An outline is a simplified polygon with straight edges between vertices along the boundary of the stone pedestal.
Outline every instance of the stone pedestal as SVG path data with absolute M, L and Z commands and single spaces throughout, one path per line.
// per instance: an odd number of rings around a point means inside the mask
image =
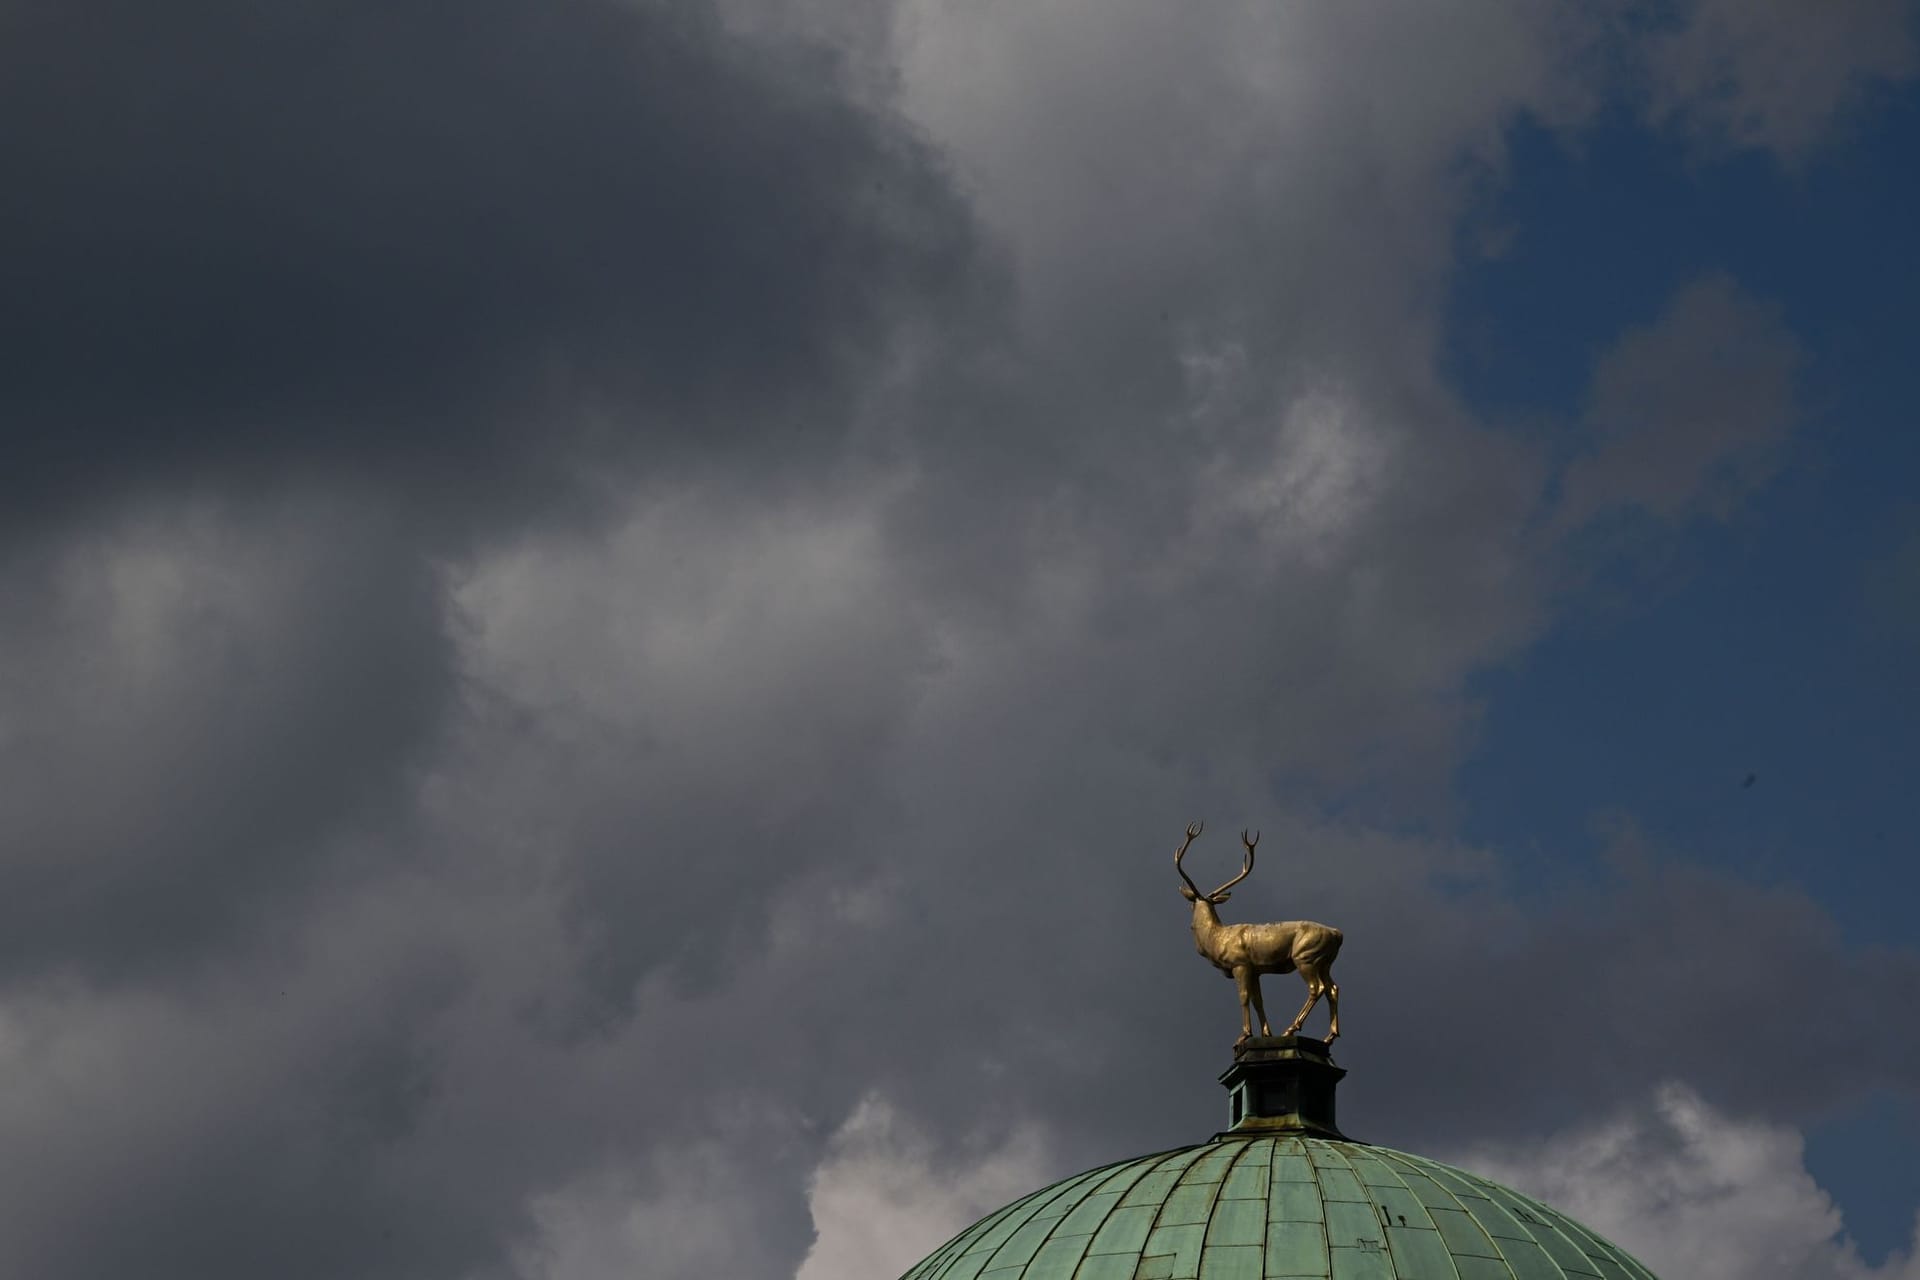
M 1219 1078 L 1229 1093 L 1229 1134 L 1295 1133 L 1347 1141 L 1335 1123 L 1335 1089 L 1346 1070 L 1333 1064 L 1324 1041 L 1301 1036 L 1251 1037 L 1234 1048 L 1233 1064 Z

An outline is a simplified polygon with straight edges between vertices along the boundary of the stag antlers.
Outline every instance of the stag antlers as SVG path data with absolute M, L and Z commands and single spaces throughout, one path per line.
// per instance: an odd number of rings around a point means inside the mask
M 1202 893 L 1184 870 L 1182 860 L 1193 840 L 1204 832 L 1204 821 L 1189 824 L 1186 830 L 1186 838 L 1174 856 L 1176 870 L 1188 888 L 1182 893 L 1191 901 L 1203 899 L 1216 904 L 1227 900 L 1229 890 L 1249 875 L 1254 866 L 1254 852 L 1261 834 L 1255 830 L 1251 836 L 1243 828 L 1241 839 L 1246 851 L 1240 873 L 1210 893 Z

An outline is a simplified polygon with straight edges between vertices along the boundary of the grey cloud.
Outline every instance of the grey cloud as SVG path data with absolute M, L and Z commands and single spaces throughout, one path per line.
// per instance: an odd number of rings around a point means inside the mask
M 1789 165 L 1800 166 L 1847 125 L 1878 89 L 1913 75 L 1920 62 L 1915 40 L 1915 8 L 1906 0 L 1843 0 L 1811 5 L 1789 0 L 1691 0 L 1666 27 L 1650 36 L 1645 47 L 1650 90 L 1643 108 L 1653 120 L 1680 128 L 1707 146 L 1768 149 Z
M 281 909 L 275 942 L 227 952 L 228 962 L 164 983 L 97 985 L 66 979 L 9 983 L 6 1130 L 31 1174 L 0 1205 L 8 1236 L 7 1265 L 30 1273 L 62 1276 L 244 1274 L 264 1269 L 291 1276 L 407 1274 L 424 1263 L 434 1272 L 456 1274 L 464 1259 L 488 1251 L 483 1215 L 460 1201 L 452 1168 L 424 1181 L 404 1166 L 403 1134 L 440 1078 L 430 1039 L 434 1015 L 458 989 L 457 975 L 428 946 L 396 944 L 391 920 L 380 938 L 359 912 L 339 912 L 328 930 L 310 931 Z
M 537 1231 L 514 1248 L 515 1273 L 531 1280 L 605 1280 L 623 1276 L 696 1274 L 720 1269 L 736 1275 L 775 1274 L 790 1270 L 795 1239 L 775 1227 L 753 1190 L 764 1186 L 769 1169 L 751 1156 L 741 1159 L 741 1148 L 753 1149 L 753 1138 L 738 1134 L 654 1149 L 638 1168 L 617 1167 L 602 1170 L 539 1198 L 534 1209 Z
M 1892 681 L 1900 681 L 1905 673 L 1906 659 L 1920 643 L 1920 510 L 1908 508 L 1888 531 L 1883 551 L 1866 565 L 1862 576 L 1859 626 L 1874 657 L 1886 661 L 1886 673 Z
M 1557 520 L 1562 528 L 1575 528 L 1610 510 L 1635 509 L 1669 521 L 1704 513 L 1724 519 L 1736 504 L 1770 479 L 1784 457 L 1784 447 L 1797 419 L 1795 381 L 1806 355 L 1775 306 L 1749 295 L 1730 277 L 1715 274 L 1681 288 L 1654 323 L 1624 333 L 1596 363 L 1586 415 L 1592 446 L 1566 468 Z
M 594 987 L 623 1008 L 636 977 L 665 962 L 693 983 L 720 983 L 764 929 L 765 907 L 792 878 L 845 855 L 850 836 L 879 819 L 872 811 L 885 762 L 936 659 L 915 584 L 885 548 L 876 499 L 859 492 L 821 505 L 688 485 L 655 498 L 596 546 L 542 539 L 480 568 L 454 597 L 469 626 L 468 676 L 498 712 L 474 741 L 486 783 L 468 798 L 483 846 L 489 817 L 538 832 L 566 852 L 559 874 L 596 936 Z
M 8 559 L 0 584 L 10 605 L 0 623 L 0 691 L 6 711 L 0 738 L 0 826 L 9 852 L 0 871 L 0 973 L 62 969 L 148 971 L 249 931 L 252 917 L 311 887 L 326 847 L 362 824 L 384 825 L 412 805 L 413 767 L 429 747 L 455 691 L 436 575 L 421 554 L 394 547 L 397 522 L 379 505 L 277 491 L 254 504 L 174 503 L 138 506 L 68 542 L 34 543 Z

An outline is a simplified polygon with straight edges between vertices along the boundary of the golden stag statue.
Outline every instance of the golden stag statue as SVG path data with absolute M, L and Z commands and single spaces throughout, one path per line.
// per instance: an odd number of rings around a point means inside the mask
M 1331 968 L 1343 942 L 1341 930 L 1311 921 L 1223 925 L 1215 908 L 1229 899 L 1229 890 L 1251 873 L 1259 833 L 1241 832 L 1245 853 L 1242 872 L 1212 892 L 1203 894 L 1185 872 L 1181 862 L 1191 842 L 1205 830 L 1203 821 L 1188 825 L 1185 840 L 1173 857 L 1183 884 L 1179 892 L 1192 904 L 1192 930 L 1198 952 L 1237 983 L 1243 1030 L 1238 1044 L 1251 1037 L 1251 1013 L 1258 1013 L 1261 1035 L 1272 1035 L 1263 1006 L 1259 979 L 1262 974 L 1298 971 L 1308 987 L 1308 1000 L 1282 1034 L 1295 1035 L 1323 993 L 1329 1002 L 1330 1017 L 1327 1044 L 1339 1036 L 1338 1008 L 1339 988 L 1332 980 Z

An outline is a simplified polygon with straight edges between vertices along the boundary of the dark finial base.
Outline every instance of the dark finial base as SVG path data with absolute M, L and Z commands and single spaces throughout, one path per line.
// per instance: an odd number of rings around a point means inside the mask
M 1349 1141 L 1335 1123 L 1335 1089 L 1346 1071 L 1333 1063 L 1326 1042 L 1298 1035 L 1249 1037 L 1234 1046 L 1232 1065 L 1219 1078 L 1229 1093 L 1229 1125 L 1227 1135 L 1294 1133 Z

